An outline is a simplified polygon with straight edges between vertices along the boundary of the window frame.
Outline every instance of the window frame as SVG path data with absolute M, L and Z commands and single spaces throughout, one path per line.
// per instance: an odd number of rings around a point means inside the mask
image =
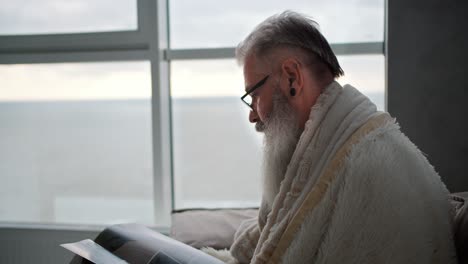
M 163 223 L 162 229 L 167 228 L 170 223 L 170 214 L 174 208 L 174 196 L 172 136 L 170 81 L 170 61 L 184 60 L 234 58 L 235 47 L 229 47 L 198 49 L 170 49 L 169 36 L 169 0 L 136 0 L 137 6 L 137 30 L 107 32 L 60 34 L 20 35 L 12 35 L 0 36 L 0 64 L 23 64 L 46 63 L 123 61 L 144 60 L 150 61 L 151 87 L 152 94 L 151 99 L 153 167 L 153 197 L 156 225 Z M 332 50 L 338 55 L 365 55 L 374 54 L 385 55 L 386 31 L 386 15 L 384 15 L 384 40 L 380 42 L 342 43 L 338 44 L 331 43 Z M 11 225 L 24 227 L 24 223 L 8 223 L 0 222 L 0 226 Z M 60 224 L 49 224 L 36 223 L 32 225 L 64 226 Z M 388 5 L 385 0 L 384 10 Z

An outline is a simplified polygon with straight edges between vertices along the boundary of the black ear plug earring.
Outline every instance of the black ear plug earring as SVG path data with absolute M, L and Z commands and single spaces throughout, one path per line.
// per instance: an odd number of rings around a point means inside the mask
M 296 89 L 292 87 L 290 89 L 290 94 L 291 96 L 295 96 L 296 94 Z
M 289 79 L 290 87 L 290 94 L 291 96 L 295 96 L 296 94 L 296 90 L 293 86 L 292 88 L 293 79 L 291 78 Z

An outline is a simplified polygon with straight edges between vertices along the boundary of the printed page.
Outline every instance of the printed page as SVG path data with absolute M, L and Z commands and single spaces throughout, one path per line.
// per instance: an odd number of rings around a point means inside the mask
M 61 246 L 78 255 L 89 260 L 90 261 L 97 264 L 123 264 L 128 263 L 114 255 L 98 244 L 93 241 L 89 239 L 86 239 L 81 241 L 73 243 L 61 244 Z

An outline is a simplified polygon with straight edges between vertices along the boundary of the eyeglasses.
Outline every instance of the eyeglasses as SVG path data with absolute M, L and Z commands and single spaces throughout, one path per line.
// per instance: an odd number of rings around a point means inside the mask
M 262 86 L 267 80 L 269 76 L 268 74 L 266 77 L 265 77 L 249 89 L 246 92 L 241 98 L 242 101 L 249 107 L 253 110 L 252 104 L 253 102 L 253 98 L 250 96 L 249 95 L 255 90 Z

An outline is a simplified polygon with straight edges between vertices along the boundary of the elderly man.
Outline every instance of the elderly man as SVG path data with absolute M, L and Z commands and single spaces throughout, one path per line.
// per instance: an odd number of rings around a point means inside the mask
M 242 98 L 251 109 L 249 119 L 258 131 L 264 133 L 265 147 L 264 155 L 263 196 L 258 218 L 243 222 L 236 235 L 228 257 L 234 263 L 456 263 L 456 255 L 452 239 L 451 216 L 447 190 L 436 172 L 416 146 L 402 133 L 393 119 L 386 113 L 378 112 L 375 105 L 355 88 L 349 85 L 341 86 L 334 79 L 344 74 L 329 45 L 312 20 L 293 12 L 285 12 L 269 18 L 258 26 L 237 48 L 236 57 L 243 67 L 246 93 Z

